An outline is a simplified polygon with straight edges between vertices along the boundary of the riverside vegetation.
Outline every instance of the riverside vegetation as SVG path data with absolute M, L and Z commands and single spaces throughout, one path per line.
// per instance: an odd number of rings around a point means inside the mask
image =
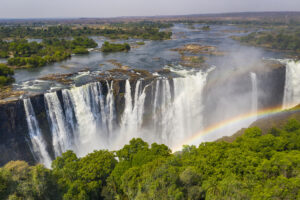
M 154 143 L 150 146 L 141 139 L 132 139 L 129 144 L 117 151 L 98 150 L 79 159 L 73 151 L 67 151 L 52 162 L 52 169 L 46 169 L 43 165 L 29 166 L 25 161 L 11 161 L 0 169 L 0 199 L 7 199 L 125 199 L 173 199 L 177 200 L 184 199 L 196 200 L 203 199 L 300 199 L 300 122 L 291 118 L 282 129 L 273 128 L 267 133 L 262 133 L 260 129 L 256 127 L 245 129 L 244 134 L 231 143 L 223 142 L 210 142 L 202 143 L 199 147 L 191 146 L 184 146 L 183 151 L 172 154 L 167 146 Z
M 75 54 L 79 54 L 88 53 L 87 48 L 92 48 L 97 47 L 97 43 L 93 40 L 86 37 L 77 37 L 72 40 L 69 40 L 53 38 L 45 39 L 40 43 L 34 41 L 30 42 L 24 39 L 11 41 L 11 42 L 4 41 L 0 41 L 0 52 L 1 56 L 8 59 L 8 65 L 13 66 L 16 68 L 25 67 L 27 68 L 40 67 L 44 66 L 48 64 L 64 60 L 70 57 L 72 53 Z
M 14 80 L 14 78 L 12 77 L 14 74 L 14 70 L 8 67 L 8 66 L 4 64 L 0 64 L 0 86 L 8 85 L 9 84 L 13 82 Z
M 252 45 L 264 47 L 276 50 L 279 50 L 295 52 L 300 52 L 300 29 L 298 28 L 294 28 L 286 30 L 282 30 L 278 28 L 274 28 L 274 30 L 265 31 L 253 32 L 245 36 L 239 37 L 232 37 L 235 39 L 240 41 L 240 42 Z
M 15 81 L 12 77 L 14 69 L 23 68 L 32 68 L 41 67 L 53 63 L 62 61 L 70 58 L 72 54 L 89 54 L 88 48 L 93 48 L 97 47 L 97 43 L 92 39 L 88 38 L 88 36 L 104 36 L 110 39 L 121 39 L 136 38 L 154 40 L 163 40 L 171 38 L 172 32 L 168 31 L 159 31 L 163 28 L 169 28 L 174 25 L 170 23 L 166 23 L 146 21 L 141 22 L 115 23 L 100 25 L 87 26 L 69 25 L 49 25 L 45 26 L 25 25 L 18 25 L 0 26 L 0 58 L 8 59 L 6 65 L 1 65 L 0 72 L 0 86 L 7 85 Z M 108 52 L 129 51 L 131 47 L 128 43 L 120 44 L 105 42 L 101 49 L 104 52 Z M 41 39 L 41 42 L 33 41 L 29 43 L 28 38 L 36 38 Z M 145 42 L 139 42 L 140 46 Z M 74 38 L 69 40 L 64 38 Z
M 127 43 L 122 44 L 118 44 L 110 43 L 106 41 L 106 43 L 105 41 L 101 48 L 102 52 L 117 52 L 126 51 L 126 52 L 130 50 L 131 48 L 129 44 Z
M 163 40 L 171 38 L 172 32 L 168 31 L 160 31 L 160 29 L 165 28 L 169 28 L 174 25 L 170 23 L 155 22 L 147 21 L 141 21 L 143 22 L 118 23 L 114 23 L 102 25 L 80 26 L 57 25 L 51 26 L 37 26 L 39 27 L 31 26 L 4 26 L 0 27 L 0 39 L 11 38 L 41 38 L 39 39 L 58 37 L 68 37 L 91 36 L 103 36 L 112 39 L 120 39 L 137 38 L 153 40 Z

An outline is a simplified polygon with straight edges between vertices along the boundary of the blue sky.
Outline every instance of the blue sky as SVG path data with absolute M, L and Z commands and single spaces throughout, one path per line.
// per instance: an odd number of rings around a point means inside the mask
M 38 18 L 83 17 L 105 17 L 128 16 L 143 16 L 166 15 L 198 14 L 209 13 L 239 12 L 252 11 L 300 11 L 300 0 L 1 0 L 0 7 L 0 18 Z

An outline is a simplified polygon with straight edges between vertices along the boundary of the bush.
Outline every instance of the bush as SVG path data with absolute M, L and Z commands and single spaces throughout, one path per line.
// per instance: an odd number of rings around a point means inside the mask
M 67 151 L 52 162 L 52 170 L 46 169 L 42 165 L 30 166 L 25 162 L 19 161 L 10 162 L 0 169 L 0 199 L 114 199 L 156 199 L 160 200 L 171 199 L 187 199 L 191 200 L 216 199 L 300 199 L 300 123 L 292 118 L 281 131 L 273 129 L 270 134 L 263 134 L 259 128 L 255 127 L 246 129 L 242 136 L 232 143 L 222 142 L 209 142 L 200 144 L 199 147 L 191 146 L 185 146 L 183 151 L 172 154 L 167 146 L 154 143 L 150 147 L 148 143 L 139 138 L 133 139 L 120 150 L 110 152 L 106 150 L 95 151 L 79 159 L 73 151 Z
M 140 42 L 135 43 L 138 45 L 145 45 L 145 42 L 142 41 Z
M 102 46 L 101 49 L 103 52 L 116 52 L 129 51 L 131 48 L 129 44 L 127 43 L 122 44 L 118 44 L 110 43 L 106 41 Z
M 14 80 L 12 76 L 13 74 L 14 76 L 14 71 L 13 69 L 9 67 L 4 64 L 0 64 L 0 86 L 8 85 L 9 84 L 13 82 Z
M 87 54 L 90 52 L 88 50 L 82 47 L 76 47 L 72 52 L 75 54 Z

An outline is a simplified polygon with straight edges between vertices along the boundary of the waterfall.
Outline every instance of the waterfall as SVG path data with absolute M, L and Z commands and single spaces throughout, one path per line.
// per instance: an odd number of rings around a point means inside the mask
M 110 108 L 108 113 L 108 109 L 104 105 L 103 97 L 102 92 L 102 88 L 100 83 L 91 83 L 85 86 L 77 87 L 64 91 L 66 94 L 67 92 L 70 97 L 77 122 L 76 130 L 74 135 L 74 139 L 76 147 L 75 150 L 77 154 L 81 156 L 92 151 L 98 147 L 107 148 L 108 131 L 110 126 L 110 119 L 106 117 L 113 114 Z
M 129 141 L 131 138 L 136 137 L 141 137 L 140 132 L 141 134 L 141 128 L 143 123 L 144 105 L 146 95 L 145 91 L 147 87 L 142 88 L 141 82 L 139 79 L 136 83 L 135 88 L 133 95 L 134 98 L 132 100 L 132 93 L 131 86 L 128 79 L 127 81 L 126 79 L 125 90 L 125 106 L 121 121 L 120 130 L 120 134 L 124 134 L 120 137 L 125 139 L 120 140 L 124 140 Z
M 62 108 L 56 92 L 52 92 L 54 93 L 48 93 L 44 95 L 45 97 L 46 108 L 48 115 L 48 120 L 51 128 L 52 136 L 52 140 L 54 151 L 56 156 L 60 156 L 61 154 L 62 153 L 70 149 L 71 149 L 72 145 L 70 130 L 68 128 Z
M 66 121 L 68 125 L 70 131 L 74 134 L 77 128 L 76 125 L 76 119 L 75 114 L 73 110 L 74 105 L 73 104 L 69 93 L 68 90 L 62 90 L 63 101 L 65 113 L 66 119 Z
M 168 139 L 172 131 L 172 118 L 174 117 L 173 112 L 174 106 L 172 106 L 172 102 L 171 89 L 170 84 L 168 79 L 161 79 L 163 80 L 158 80 L 158 84 L 156 89 L 157 91 L 155 95 L 156 95 L 154 99 L 154 105 L 153 122 L 154 122 L 153 126 L 156 134 L 160 134 L 155 138 L 160 140 L 158 141 L 166 144 L 169 142 Z
M 290 60 L 286 62 L 286 71 L 285 86 L 283 104 L 283 108 L 286 109 L 291 108 L 299 104 L 300 104 L 300 62 L 298 61 L 296 61 Z
M 159 134 L 154 140 L 155 142 L 159 138 L 161 142 L 170 146 L 171 147 L 175 146 L 179 142 L 191 136 L 203 128 L 203 96 L 203 92 L 206 82 L 207 76 L 210 71 L 204 72 L 193 72 L 182 70 L 174 70 L 172 71 L 178 74 L 183 76 L 182 77 L 173 79 L 173 85 L 170 84 L 170 80 L 166 79 L 158 80 L 156 83 L 156 89 L 153 101 L 153 115 L 152 117 L 153 121 L 154 133 Z M 174 92 L 172 95 L 172 86 Z
M 113 88 L 113 81 L 112 81 L 110 86 L 108 82 L 105 83 L 107 84 L 108 92 L 106 98 L 106 102 L 104 102 L 104 98 L 102 94 L 100 98 L 101 104 L 101 112 L 103 124 L 105 124 L 107 131 L 108 135 L 109 133 L 109 138 L 110 140 L 114 138 L 113 132 L 115 125 L 115 116 L 116 118 L 115 109 L 114 95 Z
M 34 110 L 31 103 L 30 99 L 24 99 L 23 102 L 25 110 L 27 123 L 29 132 L 30 139 L 32 144 L 32 150 L 34 154 L 37 158 L 38 162 L 41 163 L 45 164 L 46 168 L 51 166 L 51 159 L 46 147 L 46 142 L 43 137 L 40 130 L 35 114 Z
M 91 152 L 96 149 L 108 149 L 112 150 L 120 148 L 130 140 L 135 137 L 140 137 L 150 143 L 157 142 L 169 145 L 171 148 L 188 137 L 192 136 L 196 132 L 203 128 L 203 105 L 202 101 L 204 88 L 209 71 L 205 72 L 200 71 L 172 70 L 172 72 L 178 74 L 178 78 L 169 79 L 165 78 L 154 80 L 145 85 L 142 79 L 135 82 L 125 81 L 125 89 L 124 96 L 120 93 L 118 97 L 118 102 L 124 102 L 123 111 L 118 110 L 120 105 L 116 105 L 114 86 L 114 82 L 97 82 L 77 87 L 61 90 L 62 98 L 60 102 L 56 92 L 48 93 L 44 95 L 48 120 L 51 130 L 52 146 L 55 156 L 59 156 L 68 149 L 72 150 L 79 156 L 83 156 Z M 36 151 L 41 153 L 43 149 L 37 149 Z M 149 91 L 151 92 L 152 87 L 152 95 L 149 95 Z
M 125 106 L 121 122 L 121 129 L 122 131 L 131 130 L 132 128 L 132 124 L 130 123 L 133 123 L 130 118 L 132 117 L 132 107 L 133 101 L 132 103 L 131 87 L 129 81 L 130 80 L 126 80 L 125 89 L 125 96 L 124 94 L 125 102 Z
M 253 114 L 257 114 L 258 106 L 258 95 L 257 82 L 257 78 L 255 73 L 251 72 L 250 74 L 252 87 L 252 101 L 251 99 L 252 104 L 251 109 Z M 256 121 L 256 118 L 255 119 Z

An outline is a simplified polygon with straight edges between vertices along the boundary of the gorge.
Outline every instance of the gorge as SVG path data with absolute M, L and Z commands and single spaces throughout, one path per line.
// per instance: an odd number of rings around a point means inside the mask
M 41 162 L 50 168 L 51 159 L 70 149 L 81 157 L 96 149 L 106 149 L 115 150 L 121 147 L 134 137 L 139 137 L 149 142 L 155 142 L 167 144 L 172 148 L 206 127 L 211 123 L 217 123 L 213 119 L 216 114 L 230 117 L 230 113 L 226 113 L 226 109 L 220 110 L 216 109 L 215 113 L 207 112 L 205 107 L 210 107 L 209 103 L 217 99 L 211 99 L 218 88 L 222 90 L 226 89 L 225 85 L 220 85 L 209 88 L 210 81 L 209 77 L 216 69 L 210 68 L 205 71 L 201 70 L 187 70 L 179 67 L 169 69 L 178 75 L 178 77 L 128 80 L 105 80 L 86 84 L 81 86 L 38 95 L 0 105 L 1 121 L 2 121 L 0 129 L 2 133 L 1 148 L 2 155 L 1 162 L 3 164 L 12 159 L 24 159 L 31 163 Z M 235 98 L 241 98 L 245 105 L 234 104 L 237 109 L 240 105 L 241 112 L 255 112 L 272 104 L 277 106 L 281 104 L 285 107 L 296 104 L 299 100 L 296 92 L 299 88 L 297 84 L 300 74 L 293 73 L 293 77 L 288 75 L 290 70 L 299 71 L 299 63 L 292 61 L 288 61 L 285 68 L 274 70 L 265 74 L 258 74 L 251 72 L 241 75 L 234 80 L 236 85 L 236 80 L 246 82 L 243 86 L 243 90 L 247 90 L 244 97 L 231 95 L 231 100 L 236 102 Z M 273 85 L 276 94 L 270 97 L 262 95 L 264 90 L 272 91 L 266 77 L 273 80 L 280 79 L 281 88 Z M 228 134 L 224 129 L 223 135 L 210 136 L 210 138 L 204 137 L 202 141 L 211 141 Z M 268 101 L 279 94 L 283 96 L 275 102 Z M 246 127 L 250 125 L 255 119 L 246 123 Z M 245 126 L 237 126 L 235 131 Z M 286 75 L 281 72 L 286 69 Z M 289 99 L 288 104 L 283 100 Z
M 284 55 L 241 46 L 229 38 L 230 34 L 220 35 L 221 31 L 234 28 L 226 26 L 211 26 L 210 33 L 191 30 L 182 25 L 177 25 L 171 30 L 174 34 L 172 41 L 148 41 L 141 47 L 125 52 L 114 54 L 106 54 L 95 52 L 85 56 L 74 56 L 70 60 L 35 70 L 19 70 L 15 76 L 18 81 L 13 85 L 16 91 L 20 90 L 28 92 L 16 98 L 9 98 L 0 102 L 0 166 L 12 160 L 25 160 L 31 164 L 42 163 L 47 167 L 51 167 L 51 161 L 67 150 L 72 150 L 81 157 L 98 149 L 118 150 L 133 138 L 141 138 L 149 143 L 155 142 L 165 144 L 175 151 L 183 145 L 198 145 L 202 142 L 213 141 L 225 136 L 229 136 L 243 128 L 247 127 L 261 117 L 258 111 L 270 108 L 291 108 L 300 103 L 300 62 L 293 60 L 282 59 Z M 206 51 L 199 53 L 205 55 L 205 66 L 198 67 L 182 66 L 180 57 L 185 59 L 191 64 L 198 59 L 190 52 L 184 52 L 184 48 L 180 53 L 169 50 L 183 46 L 192 47 L 207 48 L 197 43 L 215 46 L 206 46 L 214 49 L 213 55 L 206 56 L 210 52 Z M 217 131 L 202 135 L 200 133 L 208 128 L 224 123 L 239 116 L 250 114 L 252 117 L 238 121 L 232 125 L 223 126 Z M 59 71 L 62 75 L 51 75 L 52 71 Z M 97 43 L 100 47 L 104 39 L 97 39 Z M 196 139 L 191 139 L 196 135 L 201 135 Z M 114 60 L 117 55 L 119 63 Z

